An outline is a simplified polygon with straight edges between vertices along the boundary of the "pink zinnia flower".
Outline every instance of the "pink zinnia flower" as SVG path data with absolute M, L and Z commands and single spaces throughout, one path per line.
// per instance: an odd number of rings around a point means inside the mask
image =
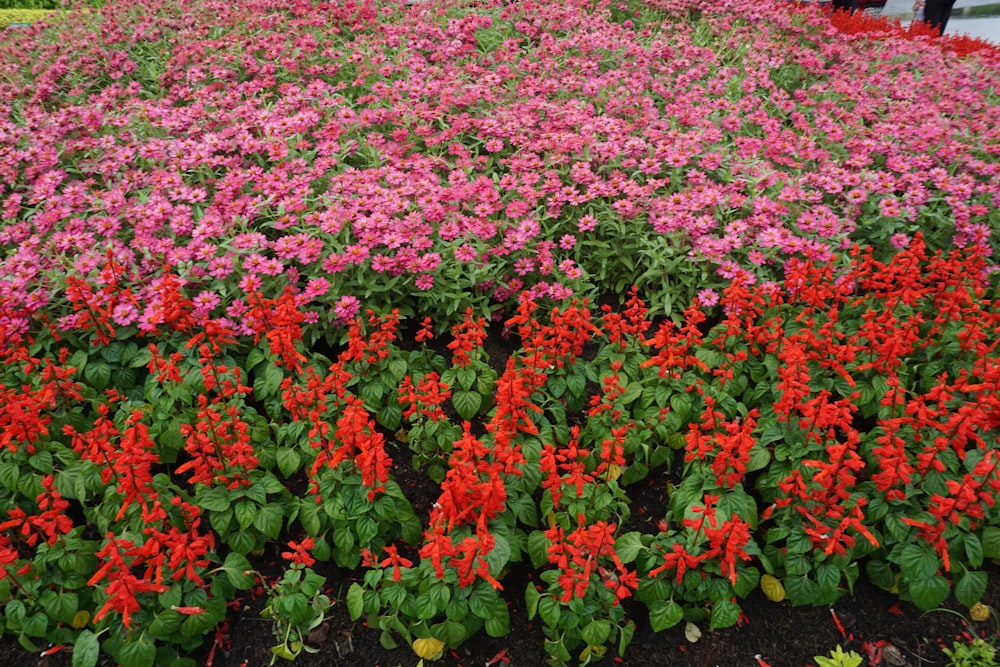
M 360 302 L 358 298 L 352 295 L 345 295 L 338 300 L 334 307 L 334 312 L 340 322 L 347 322 L 353 319 L 360 309 Z

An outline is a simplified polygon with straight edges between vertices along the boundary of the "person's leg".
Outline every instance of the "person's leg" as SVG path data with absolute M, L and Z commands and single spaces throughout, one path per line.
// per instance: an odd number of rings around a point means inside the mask
M 957 0 L 947 0 L 944 4 L 945 6 L 942 13 L 941 28 L 941 34 L 943 35 L 945 31 L 946 26 L 951 16 L 953 7 L 956 1 Z
M 925 21 L 933 27 L 937 29 L 940 35 L 944 34 L 945 28 L 952 11 L 955 0 L 926 0 L 924 12 L 925 14 Z
M 849 10 L 852 4 L 852 0 L 833 0 L 832 4 L 833 10 Z

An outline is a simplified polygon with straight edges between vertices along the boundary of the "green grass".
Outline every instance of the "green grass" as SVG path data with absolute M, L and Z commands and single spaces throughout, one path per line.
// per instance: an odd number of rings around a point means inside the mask
M 967 17 L 983 17 L 1000 15 L 1000 3 L 988 4 L 965 8 L 953 13 L 953 16 L 960 18 Z
M 51 14 L 53 10 L 43 9 L 0 9 L 0 28 L 13 24 L 21 24 L 32 23 L 42 19 Z
M 64 4 L 64 0 L 0 0 L 0 10 L 43 10 L 62 9 Z M 85 5 L 94 8 L 98 8 L 104 5 L 104 0 L 77 0 L 66 3 L 68 8 Z

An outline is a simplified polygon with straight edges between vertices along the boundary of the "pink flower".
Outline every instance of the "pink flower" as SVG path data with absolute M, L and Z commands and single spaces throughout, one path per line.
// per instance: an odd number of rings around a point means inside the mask
M 696 298 L 697 298 L 698 304 L 704 307 L 711 307 L 717 305 L 720 298 L 717 292 L 710 287 L 699 292 Z
M 360 309 L 360 302 L 358 298 L 352 295 L 345 295 L 338 300 L 334 307 L 334 313 L 337 317 L 339 322 L 345 323 L 353 319 L 357 314 Z
M 127 326 L 133 324 L 136 320 L 138 316 L 138 309 L 134 304 L 128 303 L 119 303 L 112 311 L 112 320 L 117 324 L 121 326 Z

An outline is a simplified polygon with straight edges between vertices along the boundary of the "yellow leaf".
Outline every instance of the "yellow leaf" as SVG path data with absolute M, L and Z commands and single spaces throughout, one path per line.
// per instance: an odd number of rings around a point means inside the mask
M 769 574 L 763 574 L 760 580 L 760 587 L 762 591 L 769 600 L 773 602 L 780 602 L 786 599 L 786 592 L 780 580 Z
M 428 637 L 424 638 L 419 638 L 413 641 L 412 647 L 416 654 L 423 659 L 434 660 L 438 658 L 442 655 L 445 644 L 444 642 L 434 637 Z
M 622 469 L 620 465 L 615 464 L 611 464 L 608 466 L 607 481 L 614 481 L 618 479 L 622 473 Z
M 71 621 L 71 627 L 75 629 L 80 629 L 84 627 L 89 623 L 91 616 L 89 611 L 85 610 L 80 610 L 75 613 Z
M 694 643 L 698 641 L 702 636 L 700 629 L 694 624 L 690 622 L 687 622 L 685 628 L 685 637 L 690 643 Z
M 991 608 L 981 602 L 978 602 L 971 607 L 970 608 L 970 618 L 974 621 L 980 622 L 988 620 L 993 613 Z

